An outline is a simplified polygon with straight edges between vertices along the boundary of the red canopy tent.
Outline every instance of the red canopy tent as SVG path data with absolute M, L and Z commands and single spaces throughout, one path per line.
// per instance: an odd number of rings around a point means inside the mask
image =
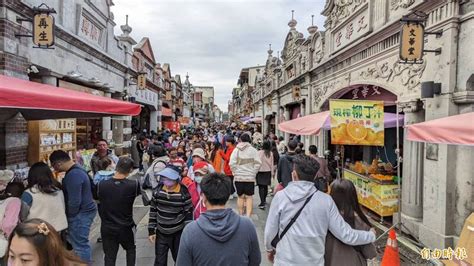
M 21 112 L 24 118 L 28 120 L 86 117 L 97 117 L 114 115 L 123 116 L 134 116 L 139 114 L 141 110 L 140 105 L 113 99 L 106 97 L 98 96 L 45 84 L 38 83 L 7 76 L 0 75 L 0 105 L 1 115 L 4 116 Z
M 423 142 L 447 144 L 468 145 L 474 146 L 474 112 L 446 117 L 442 118 L 406 126 L 407 130 L 407 139 L 412 141 Z

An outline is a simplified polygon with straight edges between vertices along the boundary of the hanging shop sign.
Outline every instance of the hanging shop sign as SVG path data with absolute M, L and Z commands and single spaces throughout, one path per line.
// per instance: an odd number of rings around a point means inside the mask
M 298 99 L 301 97 L 301 88 L 298 86 L 294 86 L 292 90 L 292 93 L 293 99 L 297 100 Z
M 414 63 L 421 62 L 423 58 L 424 40 L 424 26 L 422 23 L 412 22 L 407 22 L 402 25 L 401 33 L 400 52 L 400 60 L 407 62 L 412 62 Z
M 146 88 L 146 80 L 147 78 L 146 73 L 140 72 L 137 77 L 137 85 L 140 90 L 142 90 Z
M 383 101 L 344 100 L 330 100 L 331 132 L 331 144 L 352 145 L 361 145 L 384 146 L 384 106 Z
M 424 53 L 432 52 L 437 55 L 441 53 L 441 47 L 434 50 L 424 50 L 425 35 L 436 35 L 436 37 L 442 36 L 442 30 L 435 32 L 425 32 L 424 28 L 428 15 L 421 11 L 415 11 L 408 15 L 402 17 L 401 21 L 402 25 L 400 33 L 400 45 L 399 56 L 402 63 L 417 64 L 423 63 L 423 57 Z
M 54 17 L 48 13 L 39 13 L 34 16 L 33 23 L 34 24 L 33 29 L 33 43 L 39 47 L 49 47 L 54 45 L 54 25 L 55 27 Z
M 268 97 L 270 98 L 267 98 L 267 102 L 266 103 L 267 107 L 272 107 L 272 97 Z

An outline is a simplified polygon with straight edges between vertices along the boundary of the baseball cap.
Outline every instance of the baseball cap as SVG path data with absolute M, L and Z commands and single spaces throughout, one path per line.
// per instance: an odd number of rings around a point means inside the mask
M 201 148 L 197 148 L 193 150 L 192 157 L 197 156 L 203 159 L 204 160 L 206 160 L 205 151 Z
M 168 167 L 168 166 L 162 170 L 157 174 L 164 177 L 165 177 L 171 180 L 179 180 L 180 178 L 180 173 L 173 167 Z

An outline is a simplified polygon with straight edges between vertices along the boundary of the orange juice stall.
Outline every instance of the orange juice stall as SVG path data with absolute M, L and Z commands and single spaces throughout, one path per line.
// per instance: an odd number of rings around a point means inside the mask
M 396 135 L 393 128 L 397 123 L 397 118 L 394 114 L 384 112 L 384 103 L 380 101 L 338 100 L 330 100 L 331 145 L 347 145 L 339 147 L 343 162 L 343 177 L 353 182 L 357 190 L 360 204 L 382 217 L 391 216 L 398 210 L 399 187 L 397 183 L 398 177 L 395 167 L 396 163 L 395 150 L 394 151 Z
M 403 124 L 403 115 L 395 113 L 396 108 L 393 102 L 363 100 L 331 99 L 329 103 L 329 110 L 305 116 L 278 124 L 279 130 L 296 135 L 318 135 L 322 129 L 329 133 L 330 138 L 325 138 L 332 155 L 336 155 L 338 163 L 338 168 L 342 168 L 342 177 L 351 180 L 356 187 L 360 203 L 381 217 L 391 216 L 398 210 L 399 188 L 397 168 L 397 154 L 398 140 L 402 139 L 401 135 L 397 137 L 397 128 Z

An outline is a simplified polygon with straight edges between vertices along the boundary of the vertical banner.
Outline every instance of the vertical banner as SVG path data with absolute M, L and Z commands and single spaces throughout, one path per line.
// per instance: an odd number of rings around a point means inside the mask
M 344 100 L 330 100 L 331 135 L 331 144 L 384 146 L 384 106 L 383 101 Z

